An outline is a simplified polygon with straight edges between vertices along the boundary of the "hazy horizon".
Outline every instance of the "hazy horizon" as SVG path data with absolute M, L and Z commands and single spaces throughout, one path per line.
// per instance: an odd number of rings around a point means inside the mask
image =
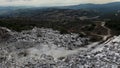
M 83 0 L 85 1 L 79 0 L 50 0 L 52 1 L 48 0 L 0 0 L 0 6 L 66 6 L 71 5 L 84 4 L 88 3 L 101 4 L 113 2 L 120 2 L 120 0 L 103 0 L 105 1 L 101 0 L 102 1 L 94 0 Z

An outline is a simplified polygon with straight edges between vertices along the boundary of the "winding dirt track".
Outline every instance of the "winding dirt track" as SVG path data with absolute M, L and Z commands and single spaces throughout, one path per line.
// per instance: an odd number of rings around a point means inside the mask
M 107 23 L 103 21 L 101 21 L 101 26 L 107 30 L 107 34 L 105 35 L 101 35 L 93 33 L 90 34 L 95 35 L 103 38 L 103 41 L 106 41 L 111 35 L 111 29 L 110 29 L 104 25 Z
M 103 40 L 107 40 L 107 38 L 111 36 L 111 29 L 109 29 L 109 28 L 105 26 L 106 22 L 101 22 L 101 26 L 106 29 L 107 29 L 107 36 L 106 34 L 103 38 Z

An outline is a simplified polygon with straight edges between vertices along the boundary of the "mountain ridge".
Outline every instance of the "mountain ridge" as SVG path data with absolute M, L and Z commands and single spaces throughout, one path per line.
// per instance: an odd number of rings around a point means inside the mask
M 99 10 L 100 12 L 100 10 L 104 12 L 107 11 L 107 12 L 113 10 L 118 10 L 119 9 L 120 11 L 119 5 L 120 7 L 120 2 L 111 2 L 113 3 L 100 4 L 90 4 L 92 3 L 84 4 L 77 5 L 67 6 L 61 7 L 59 8 L 70 9 L 76 9 L 74 10 L 81 9 L 88 9 L 89 10 L 90 9 L 95 10 Z

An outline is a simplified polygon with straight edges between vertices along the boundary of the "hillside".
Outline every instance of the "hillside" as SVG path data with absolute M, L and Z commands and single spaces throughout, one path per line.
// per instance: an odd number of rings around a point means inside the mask
M 82 4 L 67 6 L 42 7 L 28 6 L 0 6 L 0 68 L 120 68 L 120 2 L 111 2 L 113 3 L 101 4 L 92 4 L 90 3 L 86 4 Z M 27 2 L 30 0 L 22 0 Z
M 20 13 L 21 14 L 22 13 L 26 14 L 26 12 L 29 12 L 27 14 L 32 13 L 30 12 L 40 11 L 47 11 L 45 10 L 50 11 L 55 9 L 59 10 L 62 9 L 60 10 L 64 9 L 75 10 L 81 10 L 79 9 L 84 10 L 90 10 L 98 12 L 101 14 L 106 14 L 113 13 L 114 11 L 114 13 L 120 10 L 119 5 L 120 7 L 120 2 L 111 2 L 113 3 L 99 4 L 94 4 L 90 3 L 86 4 L 75 5 L 69 6 L 65 6 L 51 7 L 36 7 L 32 6 L 34 7 L 25 6 L 21 6 L 15 7 L 16 6 L 4 7 L 0 7 L 0 11 L 1 10 L 0 12 L 5 11 L 6 13 L 3 13 L 2 15 L 7 14 L 13 14 L 17 13 L 15 14 Z M 16 10 L 14 11 L 12 10 Z M 13 12 L 9 12 L 11 11 Z M 8 12 L 10 13 L 8 13 L 6 12 Z M 36 12 L 38 13 L 40 12 Z M 34 12 L 33 14 L 35 14 Z
M 93 10 L 99 11 L 104 13 L 118 11 L 116 10 L 120 10 L 119 5 L 120 7 L 120 2 L 111 2 L 113 3 L 101 4 L 91 4 L 93 3 L 83 4 L 70 6 L 59 7 L 61 8 L 68 9 L 76 9 L 74 10 L 80 9 Z
M 119 68 L 119 63 L 120 65 L 119 58 L 120 60 L 119 53 L 120 41 L 120 36 L 115 36 L 102 43 L 101 42 L 97 42 L 91 43 L 89 42 L 89 38 L 81 37 L 78 36 L 78 34 L 60 34 L 59 31 L 55 31 L 51 29 L 37 28 L 33 28 L 35 29 L 19 32 L 14 32 L 6 28 L 0 27 L 0 40 L 3 40 L 1 41 L 0 42 L 0 67 L 2 67 L 7 68 L 5 67 L 14 68 L 14 67 L 19 68 L 25 67 L 32 68 L 44 68 L 42 67 L 49 68 L 77 68 L 82 67 L 89 68 L 87 67 L 102 68 Z M 6 40 L 3 39 L 5 39 L 3 35 L 2 35 L 4 32 L 4 35 L 9 36 Z M 82 46 L 85 45 L 87 46 Z M 71 48 L 72 46 L 72 50 Z

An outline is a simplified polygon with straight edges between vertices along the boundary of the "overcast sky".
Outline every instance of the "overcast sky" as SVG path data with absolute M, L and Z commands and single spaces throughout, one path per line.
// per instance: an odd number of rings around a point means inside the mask
M 112 2 L 120 1 L 120 0 L 0 0 L 0 6 L 57 6 L 70 5 L 80 4 L 87 3 L 98 3 L 96 4 L 100 3 L 99 4 L 105 3 Z

